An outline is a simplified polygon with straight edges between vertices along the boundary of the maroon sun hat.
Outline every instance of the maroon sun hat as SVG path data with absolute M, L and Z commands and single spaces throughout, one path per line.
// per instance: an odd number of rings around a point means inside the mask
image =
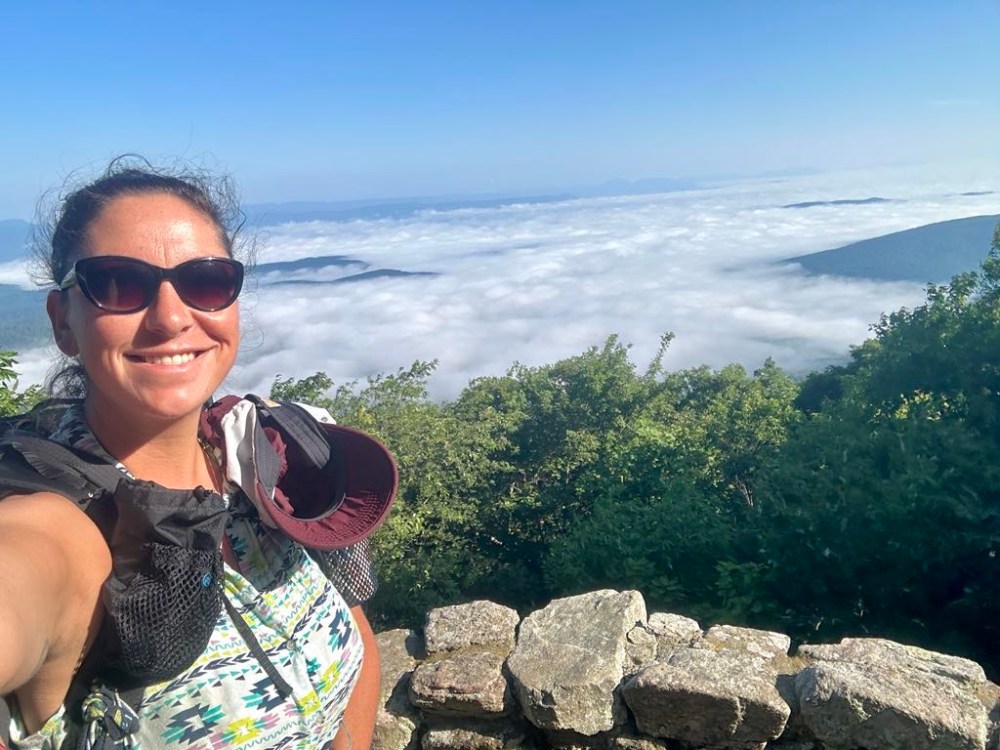
M 291 538 L 309 548 L 327 550 L 351 545 L 367 537 L 383 523 L 394 501 L 398 485 L 398 468 L 391 454 L 382 443 L 364 432 L 341 425 L 317 423 L 325 435 L 331 450 L 330 464 L 319 476 L 330 478 L 321 485 L 318 492 L 296 490 L 304 484 L 299 478 L 305 468 L 295 465 L 290 445 L 287 450 L 288 468 L 278 483 L 274 501 L 267 507 L 275 524 Z M 281 495 L 288 499 L 291 509 L 280 502 Z
M 275 526 L 292 539 L 311 549 L 328 550 L 350 546 L 369 536 L 383 523 L 394 501 L 398 486 L 398 470 L 392 455 L 381 442 L 364 432 L 349 427 L 318 421 L 297 404 L 287 402 L 275 403 L 248 396 L 256 408 L 257 419 L 252 423 L 252 436 L 246 435 L 252 442 L 252 462 L 248 445 L 241 445 L 238 451 L 244 476 L 252 465 L 253 477 L 239 483 L 247 491 L 252 482 L 255 497 L 251 497 L 261 514 L 263 522 Z M 242 399 L 226 396 L 205 410 L 202 419 L 202 434 L 214 445 L 223 445 L 231 438 L 221 424 L 222 418 Z M 226 467 L 227 477 L 233 473 Z

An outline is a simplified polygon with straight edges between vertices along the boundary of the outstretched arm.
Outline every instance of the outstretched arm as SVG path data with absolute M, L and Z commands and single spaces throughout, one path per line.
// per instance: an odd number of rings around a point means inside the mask
M 95 623 L 100 588 L 111 569 L 110 553 L 99 530 L 75 504 L 56 494 L 40 493 L 32 495 L 14 496 L 0 501 L 0 603 L 0 695 L 17 691 L 37 679 L 43 682 L 45 695 L 32 695 L 32 703 L 58 706 L 64 697 L 53 694 L 66 688 Z
M 380 670 L 380 660 L 378 646 L 369 622 L 360 606 L 354 606 L 351 611 L 359 628 L 364 646 L 364 655 L 360 675 L 351 696 L 345 712 L 343 724 L 331 745 L 331 750 L 369 750 L 372 742 L 379 698 Z

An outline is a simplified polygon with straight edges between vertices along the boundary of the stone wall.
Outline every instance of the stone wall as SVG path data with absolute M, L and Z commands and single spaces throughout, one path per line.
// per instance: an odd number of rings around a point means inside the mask
M 974 662 L 880 639 L 846 639 L 834 645 L 803 645 L 789 656 L 790 639 L 782 634 L 722 625 L 703 631 L 697 622 L 677 615 L 648 612 L 639 592 L 599 591 L 556 601 L 520 620 L 515 611 L 487 600 L 430 611 L 422 637 L 413 631 L 395 630 L 377 635 L 382 651 L 382 701 L 376 731 L 376 750 L 479 750 L 563 748 L 567 750 L 758 750 L 766 747 L 799 750 L 1000 750 L 1000 691 Z

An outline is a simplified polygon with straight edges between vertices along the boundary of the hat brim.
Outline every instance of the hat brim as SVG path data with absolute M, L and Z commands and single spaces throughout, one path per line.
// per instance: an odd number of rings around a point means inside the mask
M 343 473 L 331 487 L 316 488 L 319 492 L 329 493 L 329 500 L 322 515 L 311 517 L 291 514 L 270 499 L 265 499 L 272 520 L 288 537 L 308 548 L 320 550 L 331 550 L 355 544 L 373 533 L 384 521 L 394 501 L 398 486 L 398 469 L 392 455 L 382 443 L 364 432 L 340 425 L 318 423 L 333 451 L 340 456 L 338 471 Z M 339 489 L 343 489 L 343 497 L 337 505 Z M 289 472 L 294 472 L 295 466 L 289 466 Z

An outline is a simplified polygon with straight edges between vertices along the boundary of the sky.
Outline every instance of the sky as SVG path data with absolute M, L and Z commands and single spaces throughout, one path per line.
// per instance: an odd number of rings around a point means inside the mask
M 1000 4 L 995 0 L 693 2 L 610 0 L 470 2 L 187 2 L 41 2 L 4 4 L 0 14 L 0 166 L 0 218 L 31 218 L 38 196 L 78 170 L 93 172 L 121 152 L 139 152 L 158 160 L 175 156 L 232 172 L 250 202 L 538 192 L 595 184 L 614 178 L 682 177 L 696 180 L 795 169 L 840 170 L 911 164 L 1000 162 L 1000 57 L 994 53 L 1000 25 Z

